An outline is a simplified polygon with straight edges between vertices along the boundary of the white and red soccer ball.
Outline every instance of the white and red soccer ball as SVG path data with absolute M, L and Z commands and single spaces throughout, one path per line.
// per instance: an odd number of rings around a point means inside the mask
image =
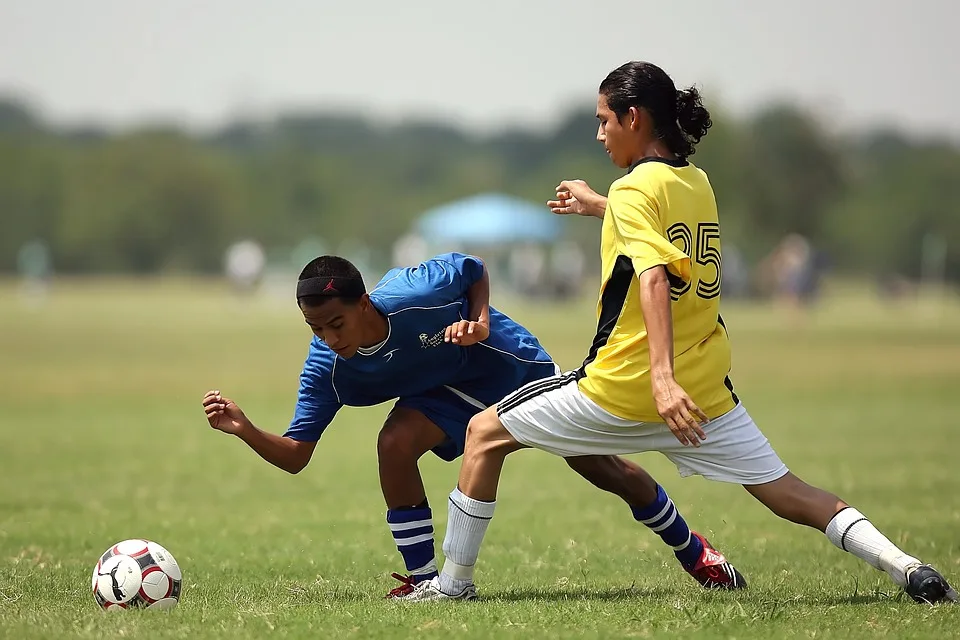
M 130 539 L 115 544 L 100 557 L 93 571 L 92 582 L 93 595 L 99 605 L 105 610 L 133 608 L 170 609 L 178 604 L 181 591 L 182 573 L 176 560 L 165 548 L 154 542 L 140 539 Z

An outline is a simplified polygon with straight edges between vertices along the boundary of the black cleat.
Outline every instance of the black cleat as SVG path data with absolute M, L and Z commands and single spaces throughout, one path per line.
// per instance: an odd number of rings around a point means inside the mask
M 907 570 L 907 584 L 905 588 L 906 593 L 914 600 L 922 603 L 933 604 L 945 601 L 952 602 L 958 602 L 958 592 L 950 586 L 944 577 L 930 565 L 922 564 Z

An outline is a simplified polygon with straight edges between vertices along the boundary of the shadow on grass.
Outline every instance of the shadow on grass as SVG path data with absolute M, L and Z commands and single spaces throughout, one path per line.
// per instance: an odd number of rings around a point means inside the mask
M 481 590 L 478 596 L 485 601 L 514 602 L 533 602 L 537 601 L 560 602 L 589 602 L 593 601 L 602 602 L 617 601 L 662 600 L 678 596 L 681 593 L 677 590 L 661 588 L 641 588 L 632 586 L 617 588 L 566 588 L 562 587 L 552 588 L 520 588 L 495 591 Z
M 698 591 L 682 587 L 644 587 L 638 586 L 589 588 L 580 586 L 524 587 L 501 589 L 486 589 L 481 585 L 478 591 L 479 600 L 492 603 L 549 602 L 582 602 L 681 603 L 685 606 L 704 606 L 732 604 L 771 610 L 784 610 L 813 607 L 852 607 L 877 604 L 913 604 L 902 592 L 888 593 L 878 590 L 865 592 L 854 589 L 850 595 L 806 593 L 796 593 L 779 586 L 771 590 L 761 590 L 755 587 L 740 591 Z M 324 600 L 345 603 L 373 600 L 370 593 L 352 588 L 335 588 L 303 594 L 309 602 L 318 597 Z

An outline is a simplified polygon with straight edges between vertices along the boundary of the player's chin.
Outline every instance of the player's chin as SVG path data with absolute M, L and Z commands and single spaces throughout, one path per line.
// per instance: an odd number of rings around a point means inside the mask
M 334 349 L 334 352 L 340 357 L 344 359 L 349 359 L 353 357 L 357 352 L 357 348 L 353 347 L 346 347 L 338 349 Z
M 631 163 L 629 161 L 625 161 L 612 153 L 609 149 L 607 152 L 609 157 L 613 164 L 619 168 L 625 169 L 629 167 Z

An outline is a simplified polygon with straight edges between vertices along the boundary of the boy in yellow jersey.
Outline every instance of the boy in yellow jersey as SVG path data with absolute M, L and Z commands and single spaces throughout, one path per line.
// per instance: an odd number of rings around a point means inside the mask
M 824 531 L 831 542 L 888 574 L 917 601 L 957 600 L 956 593 L 938 571 L 901 551 L 856 510 L 832 494 L 809 485 L 790 473 L 737 398 L 727 375 L 731 365 L 730 343 L 719 310 L 721 273 L 720 228 L 714 194 L 705 173 L 687 161 L 712 123 L 696 89 L 678 91 L 666 72 L 647 62 L 630 62 L 611 72 L 599 87 L 597 115 L 600 122 L 597 136 L 616 166 L 628 169 L 603 199 L 580 180 L 560 184 L 557 201 L 548 203 L 555 212 L 595 215 L 603 219 L 601 246 L 602 269 L 597 334 L 581 369 L 528 384 L 470 420 L 458 487 L 450 495 L 448 526 L 443 547 L 446 559 L 440 576 L 418 586 L 408 600 L 474 598 L 473 570 L 485 530 L 493 514 L 500 472 L 507 453 L 532 446 L 565 457 L 659 451 L 675 462 L 682 475 L 698 474 L 710 479 L 740 484 L 778 516 Z

